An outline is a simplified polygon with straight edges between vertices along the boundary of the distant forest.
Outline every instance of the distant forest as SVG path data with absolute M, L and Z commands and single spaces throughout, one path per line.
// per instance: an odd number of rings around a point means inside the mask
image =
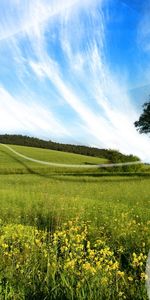
M 47 149 L 61 151 L 72 153 L 80 154 L 83 155 L 96 157 L 108 159 L 109 161 L 114 163 L 117 162 L 125 162 L 136 161 L 140 160 L 137 156 L 131 155 L 125 155 L 116 150 L 106 149 L 100 149 L 92 147 L 84 146 L 80 145 L 64 144 L 51 141 L 51 140 L 47 141 L 40 139 L 32 137 L 20 135 L 12 135 L 6 134 L 4 135 L 0 135 L 0 143 L 17 145 L 28 146 Z

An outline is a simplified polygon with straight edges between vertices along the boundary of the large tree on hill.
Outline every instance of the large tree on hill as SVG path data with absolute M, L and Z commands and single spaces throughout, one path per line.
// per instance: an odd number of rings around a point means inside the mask
M 143 111 L 139 118 L 139 120 L 134 123 L 135 126 L 139 132 L 139 133 L 143 133 L 147 134 L 150 133 L 150 101 L 148 102 L 146 102 L 143 106 Z

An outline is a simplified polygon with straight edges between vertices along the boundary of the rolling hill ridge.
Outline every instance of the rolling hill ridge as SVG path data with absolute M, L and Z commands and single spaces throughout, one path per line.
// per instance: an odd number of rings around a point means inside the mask
M 109 160 L 111 162 L 121 162 L 134 161 L 141 160 L 136 156 L 132 155 L 127 155 L 123 154 L 116 150 L 106 149 L 102 149 L 80 145 L 64 144 L 51 141 L 51 140 L 47 141 L 40 139 L 32 137 L 20 135 L 12 135 L 6 134 L 4 135 L 0 135 L 0 143 L 7 144 L 35 147 L 40 148 L 54 150 L 83 155 L 95 157 L 102 158 Z

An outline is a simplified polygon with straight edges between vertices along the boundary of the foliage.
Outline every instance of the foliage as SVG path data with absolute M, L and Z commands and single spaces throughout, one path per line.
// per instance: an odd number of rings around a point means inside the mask
M 140 160 L 137 156 L 131 155 L 124 155 L 121 153 L 115 150 L 109 150 L 108 159 L 113 163 L 118 163 L 135 162 L 140 161 Z M 115 167 L 110 169 L 109 171 L 112 172 L 120 171 L 127 172 L 135 172 L 141 170 L 141 166 L 140 164 L 137 164 L 133 165 L 128 165 Z
M 70 221 L 64 225 L 52 234 L 48 232 L 39 230 L 34 227 L 13 224 L 1 225 L 0 236 L 0 265 L 1 269 L 0 284 L 0 293 L 1 299 L 70 299 L 85 299 L 94 300 L 109 299 L 113 300 L 122 299 L 146 299 L 146 295 L 144 286 L 146 277 L 145 270 L 145 265 L 147 257 L 145 253 L 145 244 L 142 244 L 141 251 L 126 253 L 126 249 L 120 244 L 117 249 L 110 248 L 107 244 L 107 239 L 103 236 L 91 244 L 88 237 L 88 224 L 77 221 Z M 126 266 L 123 265 L 122 258 L 126 254 Z M 130 226 L 135 225 L 133 221 Z
M 148 102 L 144 104 L 143 107 L 143 111 L 140 117 L 139 116 L 139 120 L 134 123 L 135 125 L 135 126 L 140 133 L 146 133 L 144 134 L 150 133 L 150 102 Z

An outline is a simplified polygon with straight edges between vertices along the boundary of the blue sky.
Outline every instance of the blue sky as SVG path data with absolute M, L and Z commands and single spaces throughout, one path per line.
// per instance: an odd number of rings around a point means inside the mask
M 61 142 L 84 144 L 104 148 L 113 148 L 123 152 L 136 154 L 146 161 L 150 161 L 150 141 L 148 136 L 139 135 L 132 123 L 139 118 L 142 103 L 147 100 L 150 90 L 150 2 L 146 0 L 141 1 L 137 0 L 85 0 L 81 1 L 77 0 L 1 0 L 0 7 L 0 133 L 20 133 Z

